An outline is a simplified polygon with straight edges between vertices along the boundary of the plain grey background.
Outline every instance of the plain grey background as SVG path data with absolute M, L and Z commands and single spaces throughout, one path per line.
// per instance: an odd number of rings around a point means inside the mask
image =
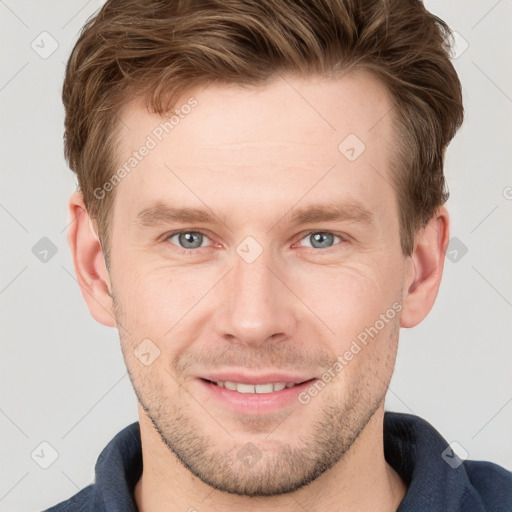
M 136 420 L 136 402 L 120 351 L 117 331 L 97 324 L 89 314 L 77 285 L 66 238 L 67 200 L 77 184 L 63 157 L 63 109 L 60 97 L 65 63 L 83 22 L 103 3 L 99 1 L 28 1 L 0 0 L 1 32 L 1 73 L 0 78 L 2 183 L 0 201 L 2 237 L 0 293 L 2 335 L 0 424 L 1 432 L 1 458 L 0 511 L 39 511 L 72 495 L 93 480 L 95 460 L 104 446 L 120 429 Z M 512 347 L 510 342 L 512 301 L 512 175 L 511 170 L 512 96 L 511 36 L 512 0 L 489 1 L 435 1 L 426 1 L 426 7 L 446 21 L 457 34 L 454 63 L 463 84 L 466 120 L 447 151 L 445 170 L 451 195 L 447 205 L 451 213 L 451 242 L 440 292 L 434 309 L 419 327 L 402 331 L 398 360 L 385 408 L 417 414 L 432 423 L 450 443 L 454 441 L 474 459 L 491 460 L 512 470 Z

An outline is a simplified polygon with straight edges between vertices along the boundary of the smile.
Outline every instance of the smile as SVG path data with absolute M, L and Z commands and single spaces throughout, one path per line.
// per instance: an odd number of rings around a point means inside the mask
M 257 384 L 255 385 L 243 383 L 239 383 L 227 381 L 226 382 L 218 381 L 213 383 L 232 391 L 236 391 L 240 393 L 250 394 L 251 393 L 263 394 L 281 391 L 286 388 L 290 388 L 301 383 L 275 383 Z

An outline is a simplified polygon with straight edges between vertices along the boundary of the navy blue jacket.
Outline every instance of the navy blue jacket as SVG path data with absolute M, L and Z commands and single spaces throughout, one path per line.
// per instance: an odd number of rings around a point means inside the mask
M 384 419 L 384 444 L 385 458 L 406 483 L 408 490 L 396 512 L 512 512 L 512 472 L 492 463 L 480 461 L 461 461 L 438 432 L 426 421 L 416 416 L 406 414 L 386 412 Z M 88 486 L 69 499 L 47 510 L 46 512 L 137 512 L 133 490 L 142 473 L 142 456 L 139 423 L 135 422 L 118 433 L 100 454 L 95 469 L 95 483 Z

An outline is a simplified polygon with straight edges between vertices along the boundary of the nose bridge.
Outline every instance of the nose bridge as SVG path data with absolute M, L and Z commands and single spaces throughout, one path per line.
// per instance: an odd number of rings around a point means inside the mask
M 275 274 L 276 263 L 271 256 L 270 251 L 263 250 L 255 259 L 245 258 L 239 247 L 233 257 L 233 269 L 223 284 L 221 302 L 217 311 L 217 326 L 224 337 L 237 338 L 239 342 L 247 344 L 256 344 L 263 343 L 271 337 L 280 334 L 281 338 L 291 336 L 296 322 L 293 303 L 285 287 Z M 246 248 L 241 244 L 242 249 Z
M 262 311 L 269 308 L 273 299 L 273 293 L 277 293 L 276 288 L 275 278 L 269 268 L 271 264 L 266 257 L 262 255 L 256 261 L 249 263 L 240 258 L 236 261 L 231 284 L 233 292 L 231 299 L 235 306 L 243 306 L 243 310 L 248 318 L 250 314 L 258 314 L 258 311 Z

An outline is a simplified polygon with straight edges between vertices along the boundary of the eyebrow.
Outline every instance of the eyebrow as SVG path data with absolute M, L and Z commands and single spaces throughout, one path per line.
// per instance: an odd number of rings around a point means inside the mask
M 370 225 L 374 224 L 374 215 L 367 207 L 360 203 L 351 202 L 342 204 L 311 205 L 306 207 L 292 209 L 277 222 L 285 220 L 292 225 L 339 221 L 346 221 Z M 153 227 L 171 223 L 204 223 L 217 224 L 222 223 L 226 224 L 225 220 L 206 209 L 194 208 L 177 208 L 160 203 L 142 210 L 137 214 L 138 224 L 147 227 Z
M 335 221 L 347 221 L 365 224 L 374 224 L 374 218 L 373 213 L 363 204 L 351 202 L 352 203 L 339 204 L 315 205 L 299 209 L 290 214 L 288 221 L 294 225 L 312 223 L 317 223 Z
M 167 206 L 163 204 L 157 204 L 157 205 L 150 207 L 144 209 L 138 213 L 137 218 L 140 224 L 147 227 L 157 226 L 163 224 L 172 222 L 193 223 L 208 223 L 217 222 L 214 214 L 207 210 L 192 208 L 176 208 Z

